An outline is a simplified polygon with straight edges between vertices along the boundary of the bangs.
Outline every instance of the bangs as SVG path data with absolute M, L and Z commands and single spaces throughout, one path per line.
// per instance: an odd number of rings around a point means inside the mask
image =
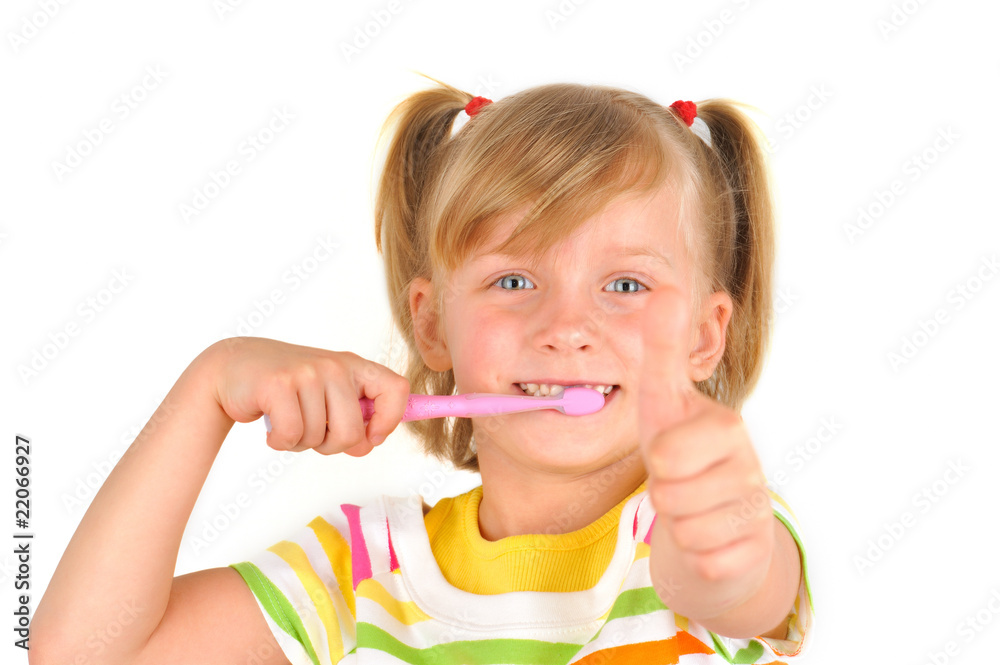
M 432 225 L 428 250 L 434 272 L 452 273 L 473 255 L 488 249 L 504 255 L 535 260 L 620 196 L 645 194 L 667 184 L 675 185 L 681 207 L 692 184 L 679 176 L 687 171 L 678 167 L 676 153 L 666 148 L 676 122 L 663 107 L 638 104 L 631 94 L 617 89 L 556 84 L 537 88 L 484 107 L 442 151 L 436 200 L 429 201 L 424 213 Z M 523 215 L 507 238 L 495 248 L 485 246 L 503 226 L 517 220 L 514 215 Z

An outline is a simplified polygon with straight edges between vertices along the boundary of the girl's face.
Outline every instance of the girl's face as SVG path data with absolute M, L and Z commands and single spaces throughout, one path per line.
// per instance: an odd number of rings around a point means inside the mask
M 527 262 L 491 253 L 515 226 L 521 215 L 507 219 L 484 252 L 474 255 L 451 275 L 444 292 L 443 338 L 429 344 L 422 356 L 437 371 L 453 367 L 459 393 L 473 392 L 525 394 L 519 384 L 614 385 L 603 409 L 592 415 L 573 417 L 551 409 L 473 419 L 481 470 L 495 462 L 561 473 L 588 473 L 638 453 L 638 381 L 643 356 L 641 318 L 650 291 L 672 282 L 689 294 L 691 264 L 677 230 L 678 214 L 669 190 L 665 188 L 643 198 L 620 198 L 580 227 L 575 235 L 556 245 L 530 269 Z M 698 345 L 697 336 L 692 336 L 692 349 Z

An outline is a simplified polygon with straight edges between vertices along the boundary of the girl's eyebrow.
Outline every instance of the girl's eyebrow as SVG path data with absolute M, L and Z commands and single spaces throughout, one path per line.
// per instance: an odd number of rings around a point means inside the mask
M 652 248 L 647 246 L 626 246 L 620 247 L 614 246 L 610 248 L 613 256 L 618 257 L 646 256 L 651 258 L 658 262 L 672 268 L 671 263 L 664 255 Z
M 673 266 L 670 260 L 660 252 L 648 246 L 612 246 L 608 248 L 608 255 L 613 258 L 627 258 L 635 256 L 645 256 L 672 269 Z M 532 258 L 527 255 L 516 255 L 511 253 L 494 251 L 478 254 L 473 257 L 472 262 L 478 263 L 492 259 L 497 258 L 520 260 L 529 260 Z

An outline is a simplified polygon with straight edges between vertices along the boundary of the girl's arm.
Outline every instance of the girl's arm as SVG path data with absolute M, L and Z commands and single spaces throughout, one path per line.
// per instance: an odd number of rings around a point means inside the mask
M 664 520 L 657 519 L 652 528 L 650 546 L 655 555 L 651 555 L 650 563 L 654 584 L 664 603 L 681 615 L 695 619 L 709 630 L 717 634 L 733 638 L 766 637 L 785 640 L 786 634 L 784 620 L 792 609 L 801 580 L 802 571 L 798 548 L 792 536 L 778 518 L 767 516 L 773 527 L 774 546 L 763 579 L 756 584 L 754 593 L 736 604 L 732 602 L 733 579 L 707 580 L 691 569 L 691 562 L 678 547 Z M 736 581 L 741 586 L 745 586 L 742 579 Z
M 407 403 L 409 382 L 389 369 L 353 354 L 288 344 L 264 338 L 230 338 L 211 345 L 188 366 L 102 486 L 74 534 L 37 609 L 31 625 L 31 665 L 100 663 L 221 662 L 285 662 L 250 591 L 233 568 L 215 568 L 174 578 L 173 573 L 184 528 L 216 456 L 234 422 L 252 422 L 267 412 L 273 421 L 267 444 L 277 450 L 315 450 L 323 454 L 366 455 L 400 423 Z M 366 427 L 358 403 L 361 394 L 375 399 L 375 412 Z
M 218 451 L 234 423 L 213 396 L 216 371 L 212 364 L 217 355 L 213 345 L 200 354 L 184 371 L 146 425 L 122 457 L 93 500 L 66 549 L 39 604 L 31 625 L 30 659 L 33 664 L 90 662 L 133 663 L 164 616 L 175 585 L 174 570 L 183 531 Z M 197 626 L 187 637 L 197 639 Z

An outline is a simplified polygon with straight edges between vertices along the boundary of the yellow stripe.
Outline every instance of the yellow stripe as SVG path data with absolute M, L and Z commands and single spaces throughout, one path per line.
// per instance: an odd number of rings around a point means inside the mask
M 352 564 L 350 548 L 346 541 L 337 529 L 321 517 L 317 517 L 309 523 L 329 560 L 334 571 L 341 594 L 345 600 L 352 616 L 356 619 L 355 597 L 352 576 Z
M 392 596 L 379 582 L 370 578 L 360 582 L 356 591 L 359 597 L 367 598 L 377 603 L 399 622 L 407 626 L 430 619 L 431 617 L 422 611 L 413 601 L 401 602 Z
M 782 497 L 773 491 L 768 488 L 768 492 L 772 499 L 779 503 L 791 516 L 793 520 L 797 522 L 797 518 L 792 510 Z
M 674 616 L 676 625 L 678 629 L 687 632 L 689 631 L 689 622 L 688 618 L 681 615 L 675 613 Z
M 637 561 L 642 558 L 648 557 L 650 554 L 650 545 L 640 541 L 636 545 L 636 550 L 634 558 L 634 561 Z
M 331 662 L 337 663 L 344 655 L 340 625 L 327 590 L 322 581 L 312 567 L 305 552 L 298 544 L 288 541 L 281 541 L 267 549 L 280 557 L 291 566 L 308 594 L 314 605 L 326 632 Z

